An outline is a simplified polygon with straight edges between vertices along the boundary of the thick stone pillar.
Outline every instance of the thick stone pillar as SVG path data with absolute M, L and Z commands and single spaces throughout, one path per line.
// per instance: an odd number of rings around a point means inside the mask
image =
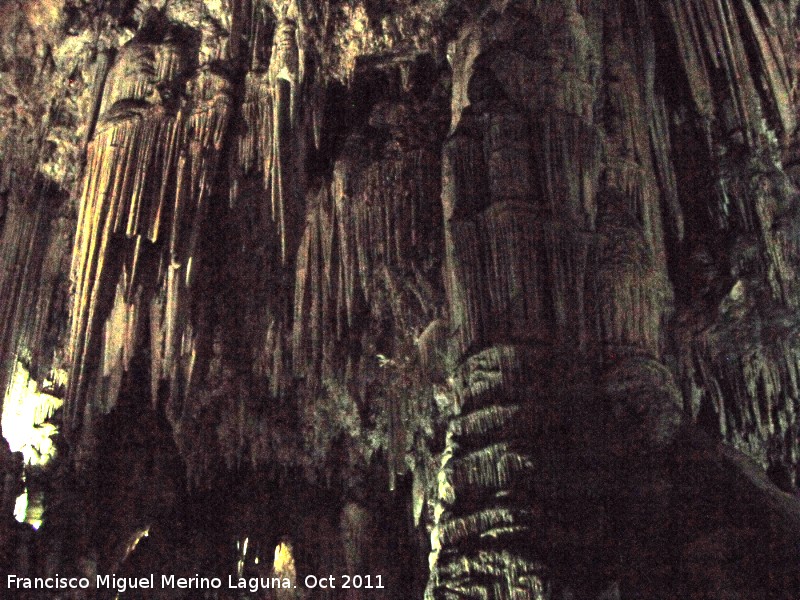
M 561 593 L 556 573 L 563 561 L 556 555 L 585 545 L 586 539 L 598 534 L 597 511 L 587 511 L 583 535 L 573 536 L 562 527 L 557 507 L 576 501 L 575 491 L 592 486 L 586 461 L 573 437 L 561 435 L 557 447 L 549 445 L 569 424 L 576 406 L 586 403 L 591 364 L 586 358 L 591 337 L 587 291 L 587 270 L 595 220 L 594 190 L 598 177 L 598 139 L 591 115 L 593 58 L 583 18 L 570 3 L 548 2 L 533 9 L 506 11 L 499 19 L 465 26 L 451 50 L 454 69 L 454 129 L 444 151 L 443 198 L 446 228 L 446 278 L 456 367 L 451 371 L 457 415 L 449 424 L 439 481 L 432 542 L 430 598 L 545 599 Z
M 463 27 L 450 53 L 454 71 L 454 125 L 443 157 L 443 201 L 446 230 L 446 282 L 451 320 L 454 411 L 441 464 L 432 540 L 430 597 L 507 599 L 616 597 L 620 570 L 608 553 L 618 524 L 607 509 L 621 502 L 635 513 L 659 508 L 652 503 L 662 481 L 612 483 L 605 474 L 623 464 L 630 473 L 671 440 L 680 420 L 680 398 L 669 371 L 659 362 L 662 318 L 669 301 L 663 254 L 663 238 L 654 171 L 648 155 L 647 118 L 634 74 L 620 73 L 615 85 L 602 90 L 597 78 L 602 60 L 621 69 L 614 61 L 629 48 L 615 46 L 603 57 L 598 49 L 612 39 L 615 11 L 578 10 L 576 3 L 551 1 L 481 17 Z M 636 538 L 631 544 L 642 551 L 646 565 L 656 563 L 651 546 Z M 593 111 L 605 101 L 602 128 Z M 634 565 L 630 581 L 637 580 L 646 567 Z M 631 489 L 648 491 L 645 498 L 631 498 Z

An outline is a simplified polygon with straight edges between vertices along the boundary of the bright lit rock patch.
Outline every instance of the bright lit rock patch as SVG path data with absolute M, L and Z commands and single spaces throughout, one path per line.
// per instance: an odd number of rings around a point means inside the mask
M 56 455 L 52 437 L 58 431 L 54 425 L 46 422 L 62 404 L 62 400 L 54 396 L 38 391 L 36 382 L 30 379 L 29 372 L 18 361 L 3 403 L 2 422 L 2 430 L 12 452 L 23 452 L 26 465 L 44 465 Z
M 16 520 L 21 523 L 25 522 L 27 512 L 28 502 L 28 495 L 27 490 L 20 494 L 17 498 L 15 503 L 14 514 Z
M 295 581 L 295 565 L 291 545 L 286 542 L 281 542 L 276 546 L 274 556 L 273 567 L 275 575 L 281 577 L 285 577 L 289 579 L 293 582 Z
M 37 530 L 42 525 L 44 508 L 42 495 L 38 494 L 31 498 L 27 489 L 17 497 L 14 510 L 15 519 L 20 523 L 27 523 Z
M 150 527 L 148 526 L 147 528 L 137 531 L 132 537 L 126 549 L 124 561 L 130 556 L 136 548 L 142 539 L 149 536 Z

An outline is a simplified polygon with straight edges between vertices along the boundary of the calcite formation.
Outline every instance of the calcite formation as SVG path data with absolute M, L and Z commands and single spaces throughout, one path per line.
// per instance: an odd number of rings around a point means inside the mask
M 0 371 L 4 395 L 0 453 L 0 596 L 24 599 L 54 596 L 5 585 L 8 573 L 23 581 L 64 576 L 97 581 L 179 580 L 289 581 L 293 587 L 254 592 L 280 599 L 572 600 L 797 599 L 800 595 L 800 341 L 800 192 L 798 4 L 795 0 L 255 0 L 92 3 L 84 0 L 8 0 L 0 8 Z M 248 585 L 218 590 L 130 589 L 123 598 L 252 598 Z M 123 590 L 97 584 L 55 597 L 113 599 Z

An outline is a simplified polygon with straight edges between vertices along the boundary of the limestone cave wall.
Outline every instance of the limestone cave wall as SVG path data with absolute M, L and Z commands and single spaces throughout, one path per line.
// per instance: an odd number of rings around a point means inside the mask
M 0 2 L 0 386 L 5 390 L 0 450 L 0 576 L 36 577 L 150 574 L 287 577 L 299 586 L 288 590 L 129 590 L 121 598 L 523 600 L 800 599 L 800 182 L 798 2 L 791 0 L 4 0 Z M 335 574 L 382 576 L 380 589 L 308 589 L 303 578 Z M 116 599 L 116 590 L 41 591 L 3 588 L 8 598 Z

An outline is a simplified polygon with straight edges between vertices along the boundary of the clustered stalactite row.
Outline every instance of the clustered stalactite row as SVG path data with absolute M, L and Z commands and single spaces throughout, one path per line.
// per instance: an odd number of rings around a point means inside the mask
M 254 570 L 282 534 L 292 536 L 297 573 L 340 568 L 385 570 L 389 591 L 313 592 L 312 597 L 385 598 L 411 593 L 435 600 L 477 599 L 794 598 L 800 582 L 792 556 L 800 531 L 800 509 L 796 501 L 800 435 L 797 347 L 798 255 L 796 3 L 747 0 L 549 0 L 493 3 L 439 2 L 266 3 L 253 0 L 219 6 L 118 9 L 117 22 L 139 21 L 132 38 L 106 47 L 97 42 L 80 96 L 79 165 L 58 180 L 21 176 L 23 163 L 40 165 L 52 130 L 65 127 L 68 94 L 54 104 L 29 143 L 19 144 L 32 120 L 4 135 L 0 168 L 2 211 L 0 341 L 5 370 L 20 362 L 66 401 L 52 520 L 41 532 L 47 542 L 74 535 L 74 548 L 61 554 L 39 543 L 49 562 L 88 572 L 147 568 L 205 530 L 209 548 L 187 555 L 181 569 L 203 564 Z M 3 508 L 19 490 L 19 461 L 3 450 Z M 203 502 L 224 504 L 225 523 L 188 524 Z M 762 563 L 742 548 L 769 547 Z
M 88 432 L 94 411 L 108 413 L 117 404 L 123 373 L 129 371 L 132 358 L 149 341 L 151 399 L 154 407 L 165 402 L 168 414 L 176 421 L 193 413 L 186 400 L 198 386 L 197 362 L 206 367 L 209 330 L 204 331 L 207 307 L 197 290 L 208 256 L 207 241 L 214 203 L 236 203 L 235 191 L 221 188 L 221 174 L 228 166 L 223 153 L 236 142 L 230 130 L 236 112 L 234 78 L 215 62 L 190 75 L 191 44 L 173 40 L 177 33 L 151 13 L 151 22 L 120 50 L 106 80 L 96 133 L 88 146 L 71 272 L 74 287 L 69 344 L 72 370 L 67 398 L 67 429 Z M 294 24 L 288 21 L 279 27 L 268 84 L 255 92 L 254 104 L 267 107 L 252 120 L 245 109 L 245 122 L 263 153 L 265 194 L 271 197 L 273 218 L 280 241 L 282 262 L 286 260 L 286 205 L 294 207 L 297 191 L 291 172 L 298 170 L 291 157 L 297 111 L 298 61 Z M 249 168 L 246 153 L 248 138 L 241 143 L 243 163 Z M 284 98 L 281 81 L 288 83 L 290 98 Z M 167 382 L 166 398 L 162 396 L 162 382 Z
M 719 290 L 720 281 L 710 282 L 720 300 L 720 315 L 704 332 L 682 331 L 680 337 L 685 359 L 680 369 L 683 380 L 690 380 L 693 416 L 702 411 L 712 430 L 718 430 L 724 438 L 774 472 L 780 472 L 785 489 L 794 489 L 797 475 L 798 438 L 793 378 L 798 366 L 789 340 L 793 335 L 792 315 L 797 305 L 797 238 L 794 220 L 797 181 L 792 172 L 796 125 L 796 75 L 791 62 L 794 50 L 793 17 L 794 3 L 693 3 L 685 4 L 668 3 L 665 9 L 676 32 L 683 33 L 678 42 L 689 85 L 692 107 L 704 118 L 705 134 L 720 157 L 719 177 L 712 192 L 711 226 L 729 253 L 722 267 L 728 272 L 712 273 L 705 264 L 710 248 L 697 244 L 692 259 L 703 278 L 727 279 Z M 701 43 L 688 44 L 685 31 L 696 31 Z M 711 76 L 715 68 L 725 77 Z

